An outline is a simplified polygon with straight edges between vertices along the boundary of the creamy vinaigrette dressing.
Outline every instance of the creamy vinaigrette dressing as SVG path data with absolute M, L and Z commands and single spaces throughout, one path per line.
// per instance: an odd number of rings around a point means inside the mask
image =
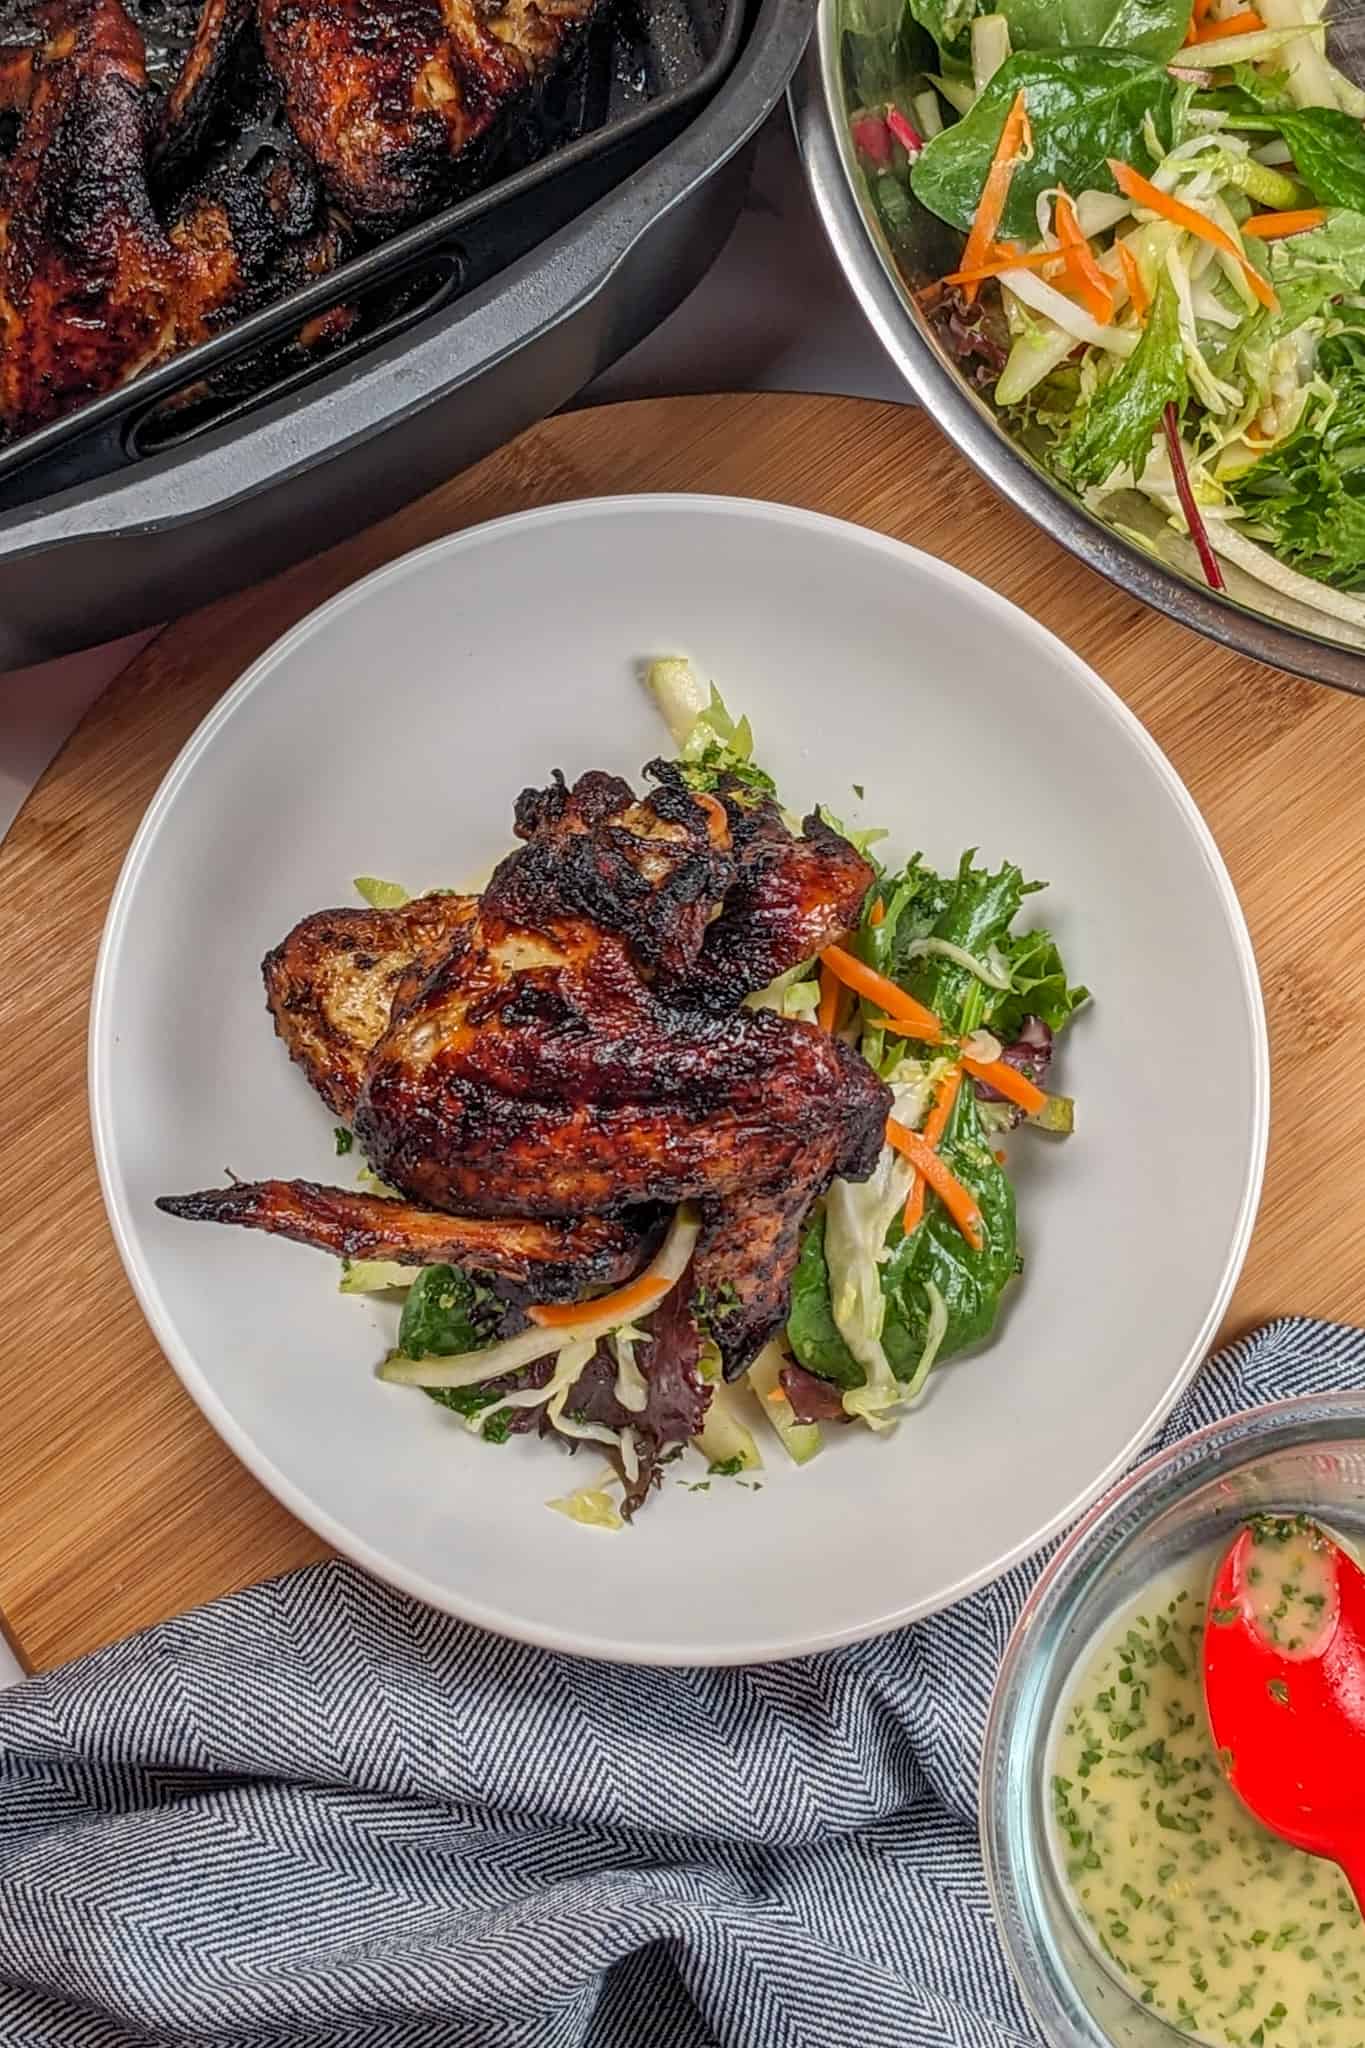
M 1051 1803 L 1058 1855 L 1091 1936 L 1137 1997 L 1186 2034 L 1230 2048 L 1365 2048 L 1365 1932 L 1353 1896 L 1335 1865 L 1294 1849 L 1252 1818 L 1225 1781 L 1207 1724 L 1200 1667 L 1206 1596 L 1216 1558 L 1208 1550 L 1162 1578 L 1116 1620 L 1065 1703 L 1053 1749 Z M 1306 1646 L 1318 1627 L 1326 1594 L 1323 1565 L 1307 1535 L 1285 1522 L 1275 1537 L 1257 1544 L 1253 1567 L 1266 1624 L 1285 1648 Z

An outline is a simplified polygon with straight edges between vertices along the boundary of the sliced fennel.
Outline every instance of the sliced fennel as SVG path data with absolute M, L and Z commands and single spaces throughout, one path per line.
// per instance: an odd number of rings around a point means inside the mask
M 635 1347 L 645 1334 L 633 1325 L 627 1324 L 614 1331 L 610 1339 L 617 1366 L 614 1388 L 615 1398 L 621 1407 L 632 1413 L 643 1412 L 648 1402 L 648 1385 L 635 1360 Z
M 353 1260 L 343 1259 L 339 1290 L 344 1294 L 359 1294 L 411 1287 L 421 1269 L 418 1265 L 405 1265 L 391 1260 Z
M 822 1442 L 820 1425 L 814 1422 L 804 1423 L 798 1420 L 781 1385 L 781 1373 L 788 1359 L 779 1342 L 773 1341 L 765 1346 L 748 1370 L 748 1378 L 763 1417 L 774 1430 L 794 1463 L 801 1465 L 808 1463 L 820 1451 Z
M 708 693 L 696 676 L 689 661 L 680 657 L 660 658 L 650 663 L 646 676 L 647 685 L 667 725 L 674 743 L 681 748 L 706 709 Z
M 691 1442 L 711 1466 L 734 1466 L 736 1459 L 740 1470 L 762 1469 L 762 1459 L 750 1425 L 756 1415 L 752 1396 L 741 1386 L 721 1379 L 713 1384 L 702 1430 Z
M 978 16 L 971 22 L 970 41 L 973 81 L 979 95 L 1012 53 L 1008 22 L 1003 14 L 993 13 Z
M 364 900 L 372 908 L 383 910 L 402 907 L 411 900 L 409 894 L 401 885 L 369 876 L 355 877 L 353 885 Z
M 567 1341 L 597 1341 L 620 1326 L 620 1317 L 610 1310 L 600 1318 L 587 1318 L 568 1326 L 533 1327 L 489 1347 L 448 1357 L 414 1360 L 392 1353 L 379 1368 L 379 1378 L 394 1384 L 443 1387 L 472 1386 L 519 1370 L 557 1353 Z M 701 1226 L 695 1210 L 683 1204 L 676 1212 L 663 1245 L 640 1278 L 666 1282 L 665 1293 L 679 1281 L 692 1255 Z

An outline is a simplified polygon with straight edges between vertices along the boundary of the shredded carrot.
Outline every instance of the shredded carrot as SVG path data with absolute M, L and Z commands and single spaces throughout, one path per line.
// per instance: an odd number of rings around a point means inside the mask
M 776 1404 L 783 1402 L 789 1398 L 780 1384 L 773 1387 L 767 1394 L 766 1398 L 769 1403 Z
M 934 1099 L 922 1133 L 925 1143 L 936 1150 L 942 1139 L 961 1084 L 961 1068 L 953 1065 L 944 1075 L 937 1086 Z M 925 1179 L 917 1171 L 906 1203 L 903 1218 L 903 1233 L 908 1236 L 916 1228 L 922 1217 L 924 1203 Z
M 1230 17 L 1219 20 L 1205 20 L 1190 38 L 1190 44 L 1196 45 L 1236 35 L 1263 31 L 1266 25 L 1259 14 L 1252 9 L 1245 9 Z
M 933 1013 L 889 979 L 837 945 L 830 945 L 820 953 L 820 961 L 838 980 L 861 996 L 880 1007 L 890 1023 L 905 1030 L 907 1034 L 925 1042 L 937 1043 L 942 1037 L 942 1026 Z
M 533 1306 L 527 1309 L 528 1318 L 540 1327 L 565 1328 L 606 1317 L 621 1321 L 629 1320 L 631 1315 L 648 1311 L 669 1292 L 674 1283 L 664 1278 L 645 1275 L 610 1294 L 578 1303 Z
M 979 1251 L 984 1243 L 984 1223 L 979 1207 L 970 1192 L 920 1134 L 889 1117 L 886 1124 L 886 1141 L 909 1159 L 918 1172 L 939 1197 L 970 1247 Z
M 1322 226 L 1326 218 L 1326 211 L 1320 206 L 1282 212 L 1270 212 L 1253 216 L 1242 224 L 1241 232 L 1246 236 L 1264 240 L 1294 235 Z
M 1271 311 L 1279 311 L 1279 300 L 1268 282 L 1248 259 L 1231 236 L 1205 215 L 1162 191 L 1132 167 L 1118 160 L 1109 159 L 1109 168 L 1121 192 L 1131 200 L 1230 254 L 1238 261 L 1255 296 Z
M 1113 283 L 1101 269 L 1080 226 L 1074 205 L 1069 196 L 1059 189 L 1055 205 L 1054 216 L 1057 237 L 1066 258 L 1067 269 L 1077 297 L 1092 317 L 1101 325 L 1108 325 L 1113 315 Z
M 1036 1114 L 1045 1106 L 1047 1098 L 1044 1092 L 1018 1070 L 999 1059 L 988 1062 L 977 1061 L 963 1054 L 962 1064 L 966 1071 L 995 1089 L 997 1093 L 1024 1109 L 1028 1114 Z
M 1118 241 L 1115 245 L 1121 270 L 1139 323 L 1144 325 L 1150 308 L 1150 295 L 1143 280 L 1141 269 L 1136 259 L 1123 241 Z
M 986 260 L 971 269 L 961 269 L 944 277 L 943 283 L 972 285 L 1014 269 L 1044 270 L 1053 265 L 1061 266 L 1065 259 L 1060 249 L 1045 249 L 1026 254 L 1004 251 L 996 243 Z
M 1003 1167 L 1007 1161 L 1007 1154 L 1002 1150 L 996 1150 L 993 1155 L 997 1164 Z
M 869 915 L 869 923 L 875 927 L 883 923 L 885 918 L 885 905 L 883 900 L 879 895 L 873 903 Z
M 1004 211 L 1016 165 L 1031 153 L 1032 140 L 1027 111 L 1025 90 L 1021 86 L 1005 119 L 983 187 L 964 250 L 961 268 L 969 272 L 987 260 L 987 253 L 994 242 Z M 976 284 L 968 281 L 964 294 L 970 303 L 976 296 Z
M 822 964 L 820 972 L 820 996 L 817 1014 L 817 1021 L 821 1029 L 832 1035 L 837 1028 L 842 985 L 836 975 L 826 966 Z
M 729 819 L 723 804 L 714 796 L 708 793 L 693 791 L 694 800 L 706 813 L 708 838 L 719 847 L 728 846 L 730 839 Z

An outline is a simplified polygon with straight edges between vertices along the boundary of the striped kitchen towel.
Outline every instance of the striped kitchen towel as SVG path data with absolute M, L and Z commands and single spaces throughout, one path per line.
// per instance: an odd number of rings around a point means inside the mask
M 976 1838 L 975 1781 L 991 1682 L 1013 1620 L 1040 1567 L 1037 1559 L 946 1613 L 882 1640 L 783 1665 L 727 1670 L 635 1670 L 554 1657 L 441 1617 L 339 1563 L 310 1568 L 214 1604 L 0 1695 L 0 2041 L 18 2048 L 170 2048 L 704 2048 L 1001 2048 L 1036 2041 L 993 1929 Z M 1365 1334 L 1283 1319 L 1213 1360 L 1175 1412 L 1160 1441 L 1269 1398 L 1355 1386 L 1365 1381 Z

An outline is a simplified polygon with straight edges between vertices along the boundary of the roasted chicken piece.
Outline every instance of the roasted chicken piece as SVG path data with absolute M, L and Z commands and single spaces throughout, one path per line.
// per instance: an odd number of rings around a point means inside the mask
M 311 1182 L 274 1180 L 158 1200 L 158 1208 L 185 1219 L 237 1223 L 353 1259 L 386 1259 L 402 1264 L 455 1264 L 494 1280 L 509 1299 L 547 1302 L 577 1299 L 591 1287 L 619 1282 L 633 1272 L 648 1252 L 651 1234 L 631 1220 L 592 1218 L 563 1222 L 481 1218 L 436 1214 L 383 1195 L 321 1186 Z
M 182 197 L 167 225 L 158 217 L 148 183 L 150 105 L 143 38 L 118 0 L 68 0 L 49 11 L 49 37 L 31 58 L 20 136 L 0 179 L 0 434 L 18 436 L 205 338 L 277 290 L 331 267 L 341 252 L 341 230 L 324 216 L 316 183 L 300 164 L 283 159 L 215 170 Z M 19 97 L 22 74 L 15 68 L 8 82 Z
M 699 952 L 678 974 L 659 978 L 659 992 L 677 1006 L 724 1012 L 833 943 L 857 923 L 872 877 L 870 866 L 849 841 L 814 814 L 804 820 L 801 836 L 793 836 L 772 796 L 759 796 L 732 778 L 717 785 L 729 827 L 733 872 L 719 915 L 707 924 Z M 662 778 L 677 776 L 677 768 L 658 761 L 646 771 Z
M 391 231 L 439 203 L 453 188 L 457 162 L 556 63 L 571 33 L 591 15 L 598 0 L 363 0 L 258 0 L 258 17 L 267 59 L 281 89 L 293 132 L 320 170 L 330 195 L 354 220 L 373 232 Z
M 278 1035 L 331 1111 L 349 1124 L 354 1111 L 368 1057 L 388 1026 L 396 995 L 410 982 L 411 993 L 477 913 L 477 898 L 431 893 L 394 910 L 339 909 L 319 912 L 302 920 L 262 962 L 267 999 Z
M 618 778 L 597 774 L 520 797 L 515 826 L 527 843 L 500 865 L 482 898 L 423 898 L 395 913 L 324 913 L 304 921 L 264 963 L 276 1028 L 331 1108 L 351 1118 L 372 1167 L 418 1207 L 413 1258 L 456 1218 L 524 1232 L 526 1219 L 641 1218 L 690 1198 L 701 1202 L 704 1226 L 690 1285 L 730 1375 L 741 1371 L 785 1318 L 802 1220 L 831 1177 L 867 1178 L 880 1153 L 890 1093 L 856 1051 L 812 1026 L 737 1005 L 741 996 L 843 934 L 858 914 L 872 871 L 848 843 L 813 819 L 796 839 L 767 800 L 739 788 L 697 797 L 674 769 L 655 764 L 656 790 L 642 801 Z M 337 1250 L 346 1197 L 270 1183 L 164 1204 L 179 1213 L 272 1229 Z M 726 992 L 710 1010 L 672 997 L 705 985 L 709 947 Z M 407 1226 L 395 1213 L 387 1243 L 391 1247 Z

